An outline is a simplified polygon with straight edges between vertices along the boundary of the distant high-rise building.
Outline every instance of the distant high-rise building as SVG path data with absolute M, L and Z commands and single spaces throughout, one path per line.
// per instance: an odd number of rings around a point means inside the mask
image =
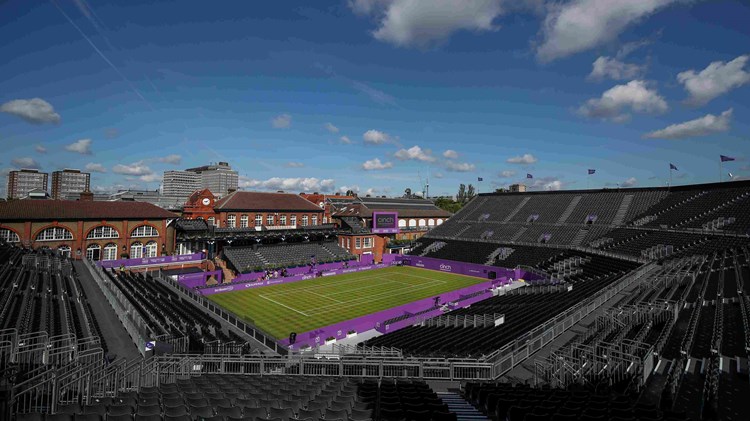
M 61 171 L 54 171 L 52 174 L 51 198 L 59 200 L 65 199 L 70 194 L 79 194 L 82 192 L 90 190 L 90 173 L 85 173 L 75 169 L 65 169 Z
M 41 190 L 46 192 L 48 187 L 48 173 L 42 173 L 34 169 L 22 169 L 20 170 L 10 171 L 8 176 L 7 191 L 7 195 L 9 199 L 19 199 L 27 197 L 30 191 L 35 190 Z
M 163 187 L 162 194 L 166 196 L 183 197 L 185 200 L 194 192 L 201 189 L 201 175 L 191 171 L 170 170 L 163 173 Z

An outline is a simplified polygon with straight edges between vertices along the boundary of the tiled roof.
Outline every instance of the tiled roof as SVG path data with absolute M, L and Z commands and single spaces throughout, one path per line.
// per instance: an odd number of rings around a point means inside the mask
M 373 212 L 384 212 L 388 211 L 397 212 L 399 216 L 404 218 L 417 217 L 450 217 L 452 214 L 433 205 L 427 208 L 422 206 L 416 207 L 407 207 L 409 206 L 399 207 L 396 203 L 392 206 L 377 206 L 373 210 L 361 203 L 355 203 L 342 208 L 336 211 L 332 216 L 356 216 L 364 218 L 371 218 Z
M 76 201 L 54 200 L 17 200 L 0 203 L 0 220 L 96 220 L 119 219 L 161 219 L 176 218 L 177 215 L 149 203 L 124 201 Z
M 323 212 L 323 209 L 298 195 L 286 193 L 276 193 L 258 192 L 236 191 L 216 202 L 215 209 L 223 211 L 235 210 L 240 211 L 288 211 L 311 212 Z

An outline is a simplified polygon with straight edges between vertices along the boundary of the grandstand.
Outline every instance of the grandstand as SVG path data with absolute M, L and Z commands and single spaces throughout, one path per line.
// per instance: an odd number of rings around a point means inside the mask
M 104 270 L 89 263 L 79 264 L 44 252 L 0 246 L 0 363 L 0 372 L 21 371 L 17 377 L 5 375 L 1 384 L 7 392 L 5 411 L 18 419 L 80 419 L 101 420 L 213 419 L 470 420 L 619 420 L 750 419 L 745 399 L 750 395 L 748 360 L 750 352 L 750 182 L 731 182 L 669 188 L 481 194 L 454 216 L 419 239 L 410 252 L 415 257 L 501 269 L 520 268 L 541 278 L 509 291 L 497 289 L 481 301 L 428 318 L 406 313 L 382 322 L 407 324 L 403 329 L 302 353 L 288 351 L 277 336 L 287 328 L 274 328 L 275 337 L 207 297 L 159 274 Z M 305 264 L 314 255 L 320 261 L 352 258 L 336 242 L 311 242 L 225 247 L 223 256 L 240 272 L 250 268 Z M 79 273 L 86 270 L 131 339 L 147 357 L 103 363 L 108 333 L 97 326 L 106 315 L 89 305 Z M 278 322 L 304 316 L 278 307 Z M 154 340 L 163 347 L 154 354 L 141 346 Z M 342 284 L 322 294 L 349 294 Z M 305 296 L 305 310 L 322 297 Z M 314 282 L 335 285 L 336 278 L 320 278 Z M 294 297 L 280 297 L 279 302 L 290 307 Z M 280 291 L 266 285 L 256 291 Z

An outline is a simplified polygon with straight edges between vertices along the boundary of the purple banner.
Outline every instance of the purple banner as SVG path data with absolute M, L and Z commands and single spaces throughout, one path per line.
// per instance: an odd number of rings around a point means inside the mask
M 381 234 L 388 234 L 399 233 L 398 218 L 398 212 L 372 212 L 372 233 Z
M 372 264 L 372 259 L 365 261 L 367 259 L 361 259 L 364 261 L 358 262 L 355 260 L 344 262 L 337 262 L 302 266 L 286 268 L 287 275 L 291 276 L 298 275 L 316 273 L 320 271 L 327 271 L 339 269 L 346 266 L 355 267 Z M 241 274 L 234 278 L 233 282 L 242 282 L 255 281 L 266 274 L 264 270 L 259 272 L 254 272 Z
M 125 266 L 125 267 L 155 265 L 162 265 L 178 263 L 196 263 L 203 260 L 203 253 L 197 253 L 193 254 L 172 256 L 166 256 L 135 259 L 125 259 L 100 261 L 95 262 L 103 268 L 109 268 Z
M 438 271 L 465 275 L 478 277 L 488 279 L 493 271 L 495 275 L 495 279 L 506 279 L 510 278 L 517 279 L 526 276 L 525 270 L 517 269 L 509 269 L 500 267 L 448 260 L 417 256 L 404 255 L 399 257 L 403 265 L 423 268 Z
M 215 271 L 197 272 L 177 275 L 177 281 L 181 283 L 184 287 L 193 288 L 205 286 L 207 282 L 209 277 L 214 276 L 219 284 L 221 283 L 223 278 L 223 274 L 221 270 L 217 270 Z

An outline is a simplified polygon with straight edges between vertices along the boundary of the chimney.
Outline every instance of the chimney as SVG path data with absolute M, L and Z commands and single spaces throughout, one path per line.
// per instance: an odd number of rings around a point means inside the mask
M 80 192 L 80 201 L 93 201 L 94 199 L 94 195 L 91 191 L 87 190 Z

